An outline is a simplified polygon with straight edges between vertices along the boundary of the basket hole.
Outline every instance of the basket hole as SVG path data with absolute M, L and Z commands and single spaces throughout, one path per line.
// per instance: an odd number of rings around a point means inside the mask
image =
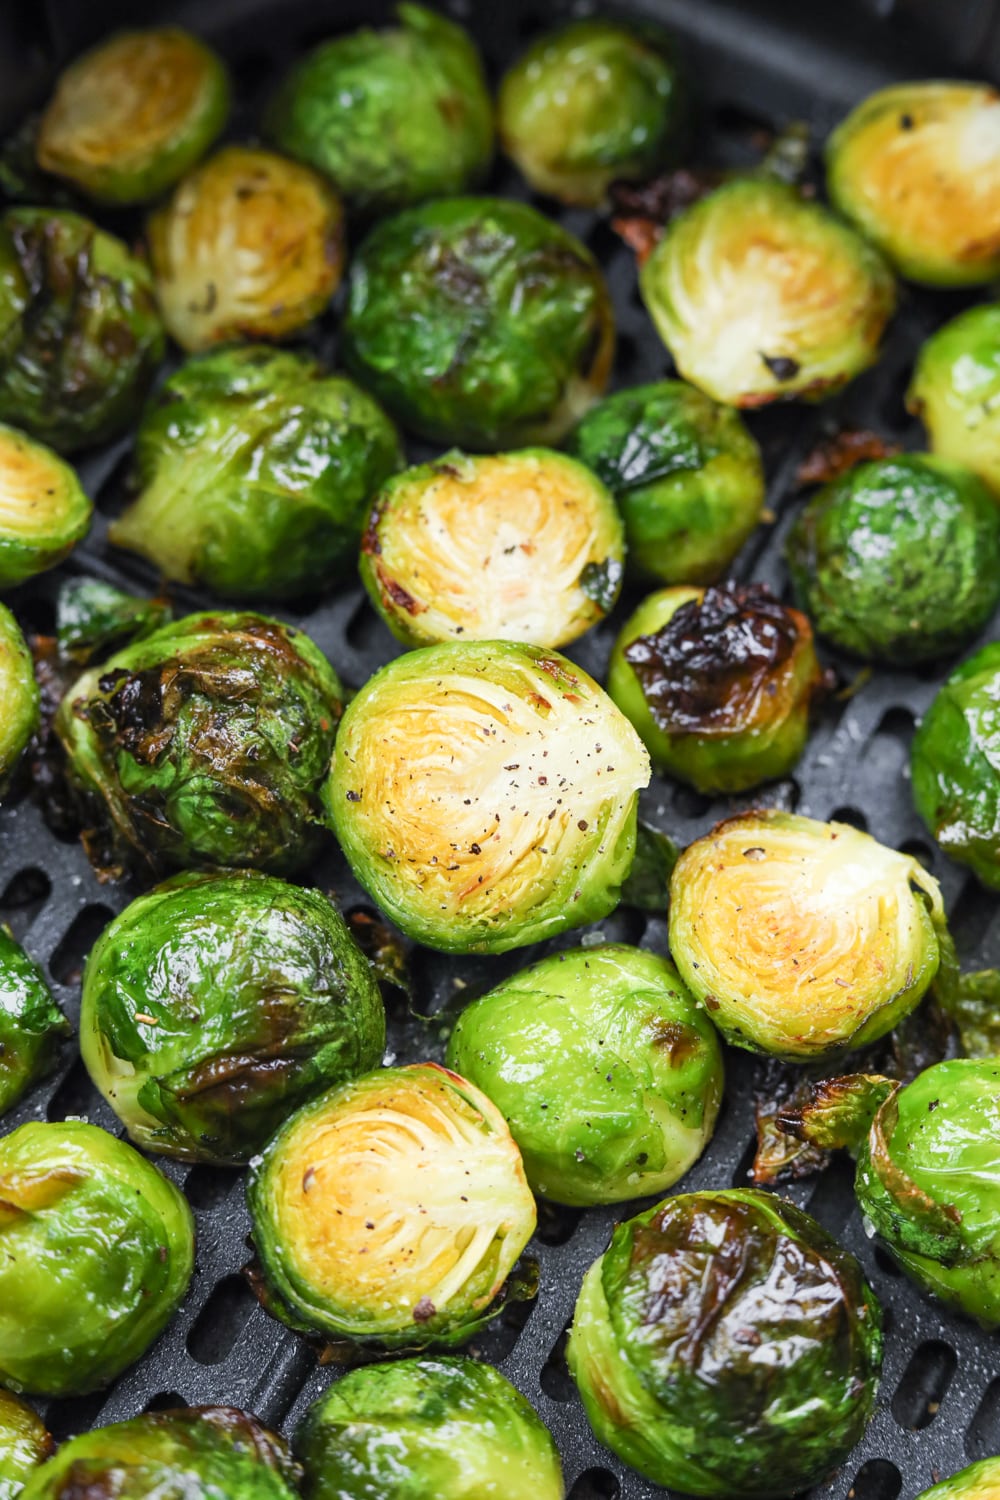
M 52 888 L 50 878 L 41 869 L 30 867 L 15 873 L 8 882 L 0 898 L 0 918 L 8 924 L 15 936 L 19 938 L 30 926 L 50 896 Z
M 976 1460 L 993 1456 L 1000 1451 L 1000 1376 L 989 1385 L 967 1430 L 965 1441 L 966 1451 L 970 1459 Z
M 83 1397 L 57 1398 L 48 1405 L 45 1415 L 45 1424 L 57 1442 L 62 1442 L 92 1428 L 107 1398 L 107 1393 L 99 1391 Z
M 188 1408 L 189 1403 L 177 1392 L 160 1392 L 151 1397 L 143 1408 L 144 1413 L 163 1412 Z
M 678 784 L 673 793 L 672 800 L 674 809 L 681 817 L 696 818 L 704 817 L 712 807 L 712 799 L 690 787 Z
M 477 1357 L 495 1365 L 506 1359 L 514 1349 L 534 1309 L 537 1299 L 533 1297 L 529 1300 L 509 1301 L 485 1331 L 476 1339 L 475 1352 Z
M 894 1419 L 901 1427 L 913 1430 L 920 1430 L 930 1425 L 936 1416 L 954 1375 L 957 1364 L 957 1356 L 950 1346 L 939 1340 L 930 1340 L 921 1344 L 914 1352 L 892 1399 L 891 1408 Z
M 901 1474 L 895 1464 L 883 1459 L 872 1459 L 865 1463 L 858 1472 L 850 1491 L 850 1500 L 895 1500 L 900 1493 L 902 1486 Z
M 199 1163 L 192 1168 L 185 1179 L 184 1191 L 193 1208 L 204 1210 L 211 1210 L 216 1208 L 227 1199 L 236 1181 L 231 1170 L 203 1163 Z
M 915 859 L 926 869 L 933 870 L 935 862 L 935 850 L 923 840 L 916 838 L 904 841 L 899 845 L 900 851 Z
M 51 957 L 49 967 L 52 978 L 60 985 L 69 986 L 79 983 L 85 961 L 97 939 L 114 916 L 113 912 L 104 904 L 93 904 L 83 908 L 76 916 Z
M 88 1116 L 96 1101 L 94 1090 L 82 1060 L 78 1059 L 72 1066 L 55 1091 L 48 1104 L 46 1114 L 50 1122 L 62 1121 L 72 1117 Z
M 757 1149 L 757 1141 L 755 1136 L 746 1145 L 733 1172 L 732 1183 L 733 1188 L 746 1188 L 750 1180 Z
M 874 1252 L 874 1259 L 879 1269 L 885 1274 L 897 1279 L 902 1273 L 890 1253 L 880 1245 L 876 1245 Z
M 620 1483 L 611 1472 L 602 1468 L 592 1468 L 584 1471 L 577 1477 L 568 1493 L 567 1500 L 616 1500 L 621 1491 Z
M 551 1350 L 540 1373 L 539 1383 L 544 1394 L 556 1401 L 565 1402 L 574 1398 L 575 1386 L 569 1371 L 566 1355 L 569 1333 L 569 1324 L 567 1324 Z
M 985 889 L 974 877 L 970 876 L 962 887 L 949 920 L 949 926 L 959 952 L 966 953 L 975 951 L 985 939 L 996 916 L 996 896 Z
M 231 1275 L 216 1285 L 192 1326 L 188 1335 L 186 1347 L 192 1358 L 202 1365 L 218 1365 L 225 1361 L 242 1333 L 256 1304 L 256 1297 L 242 1276 Z
M 579 1225 L 582 1210 L 548 1201 L 540 1198 L 537 1203 L 538 1215 L 536 1234 L 541 1243 L 550 1246 L 559 1246 L 569 1241 Z
M 829 821 L 843 823 L 855 828 L 862 832 L 868 832 L 868 822 L 864 813 L 859 809 L 849 806 L 837 807 L 831 814 Z
M 807 1205 L 808 1212 L 833 1234 L 839 1235 L 855 1209 L 854 1178 L 854 1164 L 842 1157 L 834 1160 L 819 1179 Z
M 881 717 L 875 733 L 896 738 L 908 751 L 915 727 L 915 717 L 909 709 L 903 706 L 895 706 L 888 709 Z

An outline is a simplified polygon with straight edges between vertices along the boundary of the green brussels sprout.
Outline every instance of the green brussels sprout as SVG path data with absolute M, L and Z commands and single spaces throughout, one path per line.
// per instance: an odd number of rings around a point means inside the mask
M 1000 1495 L 1000 1457 L 991 1457 L 969 1465 L 951 1477 L 922 1492 L 917 1500 L 997 1500 Z
M 408 653 L 383 667 L 350 703 L 340 728 L 325 796 L 331 823 L 358 880 L 404 933 L 431 948 L 452 952 L 503 952 L 599 919 L 614 909 L 635 850 L 638 790 L 649 781 L 649 758 L 633 729 L 590 677 L 563 658 L 539 648 L 506 642 L 450 642 Z
M 323 894 L 250 871 L 182 874 L 134 900 L 100 935 L 85 966 L 80 1027 L 82 1056 L 92 1079 L 140 1147 L 183 1159 L 239 1165 L 256 1153 L 293 1110 L 326 1088 L 379 1065 L 385 1045 L 385 1019 L 379 988 L 340 914 Z
M 787 540 L 786 557 L 797 596 L 821 635 L 864 659 L 900 666 L 932 660 L 958 648 L 980 630 L 1000 601 L 1000 508 L 973 472 L 934 455 L 912 453 L 863 463 L 819 491 L 800 513 Z
M 59 657 L 64 661 L 87 665 L 98 656 L 105 656 L 130 642 L 144 638 L 171 620 L 171 609 L 165 601 L 133 596 L 99 579 L 83 577 L 67 579 L 61 587 L 57 599 L 56 635 Z
M 961 463 L 977 474 L 996 496 L 1000 497 L 1000 303 L 972 307 L 939 329 L 922 345 L 907 395 L 907 407 L 919 416 L 929 435 L 931 450 L 945 459 Z
M 569 1365 L 596 1436 L 626 1462 L 655 1483 L 689 1494 L 718 1497 L 789 1496 L 809 1487 L 841 1463 L 862 1435 L 873 1409 L 882 1359 L 881 1309 L 858 1264 L 809 1215 L 769 1193 L 743 1189 L 687 1194 L 669 1199 L 615 1228 L 609 1248 L 587 1273 L 578 1299 L 568 1350 Z
M 401 213 L 377 226 L 361 245 L 353 263 L 348 310 L 342 330 L 346 363 L 407 428 L 428 439 L 484 450 L 558 441 L 606 386 L 614 355 L 614 316 L 603 276 L 591 254 L 574 236 L 524 203 L 481 197 L 444 199 Z
M 107 1385 L 143 1354 L 161 1332 L 184 1296 L 193 1270 L 194 1232 L 190 1210 L 180 1191 L 130 1146 L 91 1124 L 69 1121 L 62 1123 L 25 1123 L 0 1140 L 0 1382 L 15 1391 L 57 1396 L 83 1394 Z
M 674 154 L 683 114 L 683 89 L 669 37 L 656 25 L 588 17 L 570 22 L 541 36 L 504 74 L 498 94 L 498 128 L 503 150 L 515 162 L 533 188 L 568 203 L 597 207 L 604 205 L 611 181 L 648 178 Z
M 389 1495 L 407 1500 L 439 1500 L 443 1496 L 502 1494 L 505 1500 L 563 1500 L 560 1460 L 551 1436 L 529 1403 L 496 1369 L 468 1358 L 427 1356 L 352 1370 L 311 1405 L 296 1434 L 295 1447 L 305 1469 L 304 1500 L 370 1500 Z
M 284 1124 L 251 1168 L 246 1189 L 266 1308 L 295 1329 L 390 1348 L 461 1344 L 500 1309 L 507 1277 L 535 1229 L 536 1211 L 518 1151 L 500 1111 L 478 1089 L 450 1071 L 431 1063 L 381 1069 L 347 1083 L 306 1104 Z
M 713 582 L 723 573 L 763 516 L 765 483 L 760 450 L 737 413 L 681 381 L 667 380 L 615 393 L 596 404 L 569 436 L 567 450 L 600 476 L 616 499 L 624 521 L 630 572 L 638 577 L 656 579 L 667 584 L 700 584 Z
M 643 266 L 639 277 L 643 299 L 682 376 L 716 400 L 740 407 L 757 407 L 783 398 L 825 399 L 876 361 L 882 331 L 896 304 L 893 278 L 878 252 L 849 227 L 787 183 L 763 176 L 733 179 L 684 211 L 672 222 Z
M 558 952 L 511 977 L 461 1012 L 448 1043 L 447 1063 L 482 1090 L 503 1113 L 523 1157 L 527 1178 L 535 1194 L 573 1205 L 614 1203 L 666 1190 L 694 1164 L 712 1135 L 722 1094 L 723 1062 L 714 1027 L 690 997 L 672 964 L 661 956 L 622 945 Z
M 377 610 L 403 645 L 414 646 L 462 637 L 466 640 L 512 640 L 555 648 L 577 638 L 611 611 L 620 591 L 624 558 L 623 527 L 611 494 L 586 466 L 552 450 L 534 448 L 474 458 L 455 451 L 396 476 L 375 496 L 362 541 L 360 576 Z
M 764 781 L 788 775 L 802 754 L 808 736 L 810 708 L 828 681 L 815 654 L 811 625 L 803 614 L 778 602 L 764 584 L 727 584 L 705 590 L 679 587 L 657 591 L 641 603 L 620 632 L 609 663 L 608 693 L 642 737 L 655 767 L 707 793 L 743 791 Z
M 404 462 L 396 429 L 377 404 L 350 380 L 327 374 L 311 357 L 259 346 L 226 349 L 187 361 L 164 385 L 148 406 L 138 432 L 135 455 L 140 495 L 110 527 L 111 542 L 148 558 L 169 580 L 206 585 L 219 596 L 264 599 L 294 598 L 317 586 L 328 587 L 354 566 L 369 498 Z
M 269 151 L 231 145 L 219 151 L 180 183 L 168 202 L 151 216 L 148 230 L 151 261 L 166 329 L 185 350 L 194 351 L 236 339 L 280 339 L 299 331 L 325 310 L 340 281 L 344 259 L 342 206 L 329 184 L 311 169 Z
M 0 1389 L 0 1500 L 13 1500 L 22 1493 L 24 1484 L 33 1470 L 50 1456 L 54 1449 L 54 1443 L 43 1422 L 29 1406 L 7 1391 Z
M 0 420 L 10 422 L 64 454 L 120 436 L 136 415 L 164 353 L 165 339 L 149 270 L 121 241 L 73 212 L 19 207 L 0 217 Z
M 40 693 L 34 673 L 32 656 L 14 616 L 4 605 L 0 603 L 0 794 L 37 727 L 40 719 Z
M 670 951 L 683 979 L 730 1043 L 794 1061 L 812 1061 L 867 1044 L 884 1035 L 916 1007 L 938 972 L 945 921 L 939 886 L 914 857 L 891 850 L 850 825 L 822 822 L 778 810 L 758 809 L 729 818 L 685 849 L 673 871 L 670 894 Z
M 463 28 L 423 6 L 407 3 L 396 6 L 398 26 L 381 30 L 361 29 L 321 44 L 293 67 L 270 105 L 265 121 L 266 134 L 283 150 L 328 175 L 356 212 L 374 216 L 428 198 L 460 192 L 479 183 L 487 174 L 493 155 L 493 111 L 481 61 L 473 43 Z
M 904 277 L 926 285 L 952 287 L 985 284 L 1000 274 L 1000 96 L 988 85 L 944 80 L 900 83 L 875 92 L 860 103 L 831 134 L 826 147 L 827 189 L 834 206 L 877 246 Z
M 93 507 L 74 470 L 43 445 L 30 440 L 24 433 L 0 423 L 0 588 L 15 585 L 60 563 L 88 531 Z
M 317 846 L 322 818 L 320 794 L 342 708 L 343 688 L 325 657 L 304 633 L 265 616 L 236 612 L 192 614 L 119 651 L 106 662 L 85 672 L 62 700 L 54 725 L 67 755 L 69 775 L 98 824 L 107 830 L 114 846 L 155 870 L 183 865 L 258 866 L 280 874 L 303 866 Z
M 61 1041 L 70 1031 L 69 1025 L 53 999 L 41 970 L 4 927 L 0 926 L 0 1117 L 8 1110 L 42 1077 L 55 1066 Z

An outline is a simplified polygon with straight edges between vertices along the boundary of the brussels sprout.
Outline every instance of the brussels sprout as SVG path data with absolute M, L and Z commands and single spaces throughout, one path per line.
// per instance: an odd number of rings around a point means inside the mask
M 931 449 L 943 458 L 958 462 L 975 471 L 996 496 L 1000 496 L 1000 303 L 971 308 L 939 329 L 922 346 L 907 395 L 907 407 L 920 417 L 929 435 Z
M 518 1151 L 501 1113 L 473 1084 L 431 1063 L 379 1070 L 327 1092 L 292 1115 L 252 1165 L 246 1191 L 261 1268 L 265 1307 L 293 1328 L 390 1348 L 463 1343 L 500 1308 L 507 1277 L 535 1228 L 536 1212 Z
M 827 188 L 834 206 L 872 241 L 907 279 L 928 285 L 948 287 L 984 284 L 1000 274 L 1000 98 L 991 86 L 966 82 L 924 81 L 898 84 L 876 92 L 860 103 L 832 133 L 826 145 Z
M 691 1494 L 720 1497 L 791 1496 L 817 1482 L 842 1461 L 863 1433 L 875 1402 L 882 1353 L 881 1310 L 857 1263 L 807 1214 L 771 1194 L 747 1189 L 688 1194 L 671 1198 L 615 1228 L 609 1248 L 587 1273 L 579 1296 L 568 1351 L 569 1365 L 597 1438 L 654 1483 Z
M 612 305 L 600 270 L 587 249 L 572 235 L 525 204 L 493 198 L 443 199 L 400 214 L 376 227 L 362 244 L 353 264 L 348 311 L 343 328 L 345 361 L 407 428 L 432 440 L 491 450 L 531 442 L 556 443 L 606 386 L 615 350 Z
M 990 1457 L 970 1465 L 948 1479 L 921 1493 L 917 1500 L 996 1500 L 1000 1493 L 1000 1457 Z
M 655 766 L 704 792 L 737 792 L 789 773 L 801 756 L 808 734 L 810 707 L 827 682 L 814 650 L 811 625 L 803 614 L 778 602 L 764 584 L 728 584 L 703 590 L 678 587 L 653 593 L 636 609 L 618 636 L 609 665 L 608 692 L 642 737 Z
M 56 635 L 60 659 L 84 665 L 130 642 L 144 638 L 171 620 L 171 609 L 165 601 L 133 596 L 101 580 L 83 577 L 66 580 L 58 593 Z
M 325 797 L 335 832 L 358 880 L 404 933 L 429 947 L 452 952 L 503 952 L 599 919 L 613 910 L 635 850 L 638 790 L 649 782 L 649 760 L 634 730 L 590 677 L 563 658 L 530 646 L 501 642 L 449 642 L 410 653 L 384 666 L 354 698 L 341 725 Z
M 12 1389 L 54 1396 L 83 1394 L 106 1385 L 144 1353 L 168 1322 L 184 1295 L 193 1270 L 194 1232 L 190 1211 L 180 1191 L 130 1146 L 90 1124 L 69 1120 L 63 1123 L 25 1123 L 0 1140 L 0 1382 Z
M 438 1500 L 442 1497 L 501 1493 L 505 1500 L 562 1500 L 563 1489 L 559 1457 L 550 1434 L 525 1398 L 494 1368 L 471 1359 L 423 1357 L 353 1370 L 312 1404 L 296 1434 L 295 1447 L 305 1469 L 303 1493 L 307 1500 L 370 1500 L 389 1495 L 410 1500 Z
M 295 598 L 315 586 L 329 586 L 354 566 L 368 502 L 377 488 L 404 462 L 395 428 L 375 402 L 349 379 L 325 374 L 320 364 L 303 355 L 251 346 L 220 351 L 190 360 L 168 380 L 147 409 L 137 436 L 138 499 L 110 527 L 111 542 L 147 557 L 169 580 L 206 585 L 220 596 L 267 599 Z
M 93 507 L 74 470 L 47 447 L 32 441 L 16 429 L 0 424 L 0 588 L 15 585 L 59 563 L 88 531 Z
M 721 575 L 762 518 L 765 487 L 760 451 L 738 414 L 680 381 L 669 380 L 614 393 L 591 409 L 568 439 L 568 450 L 598 474 L 614 495 L 624 520 L 630 573 L 670 584 L 710 583 Z
M 984 625 L 1000 601 L 1000 508 L 973 472 L 933 455 L 913 453 L 861 464 L 821 490 L 805 506 L 788 537 L 786 557 L 796 592 L 819 632 L 844 649 L 869 660 L 902 666 L 938 658 L 967 642 Z
M 40 695 L 33 668 L 32 656 L 14 617 L 4 605 L 0 603 L 0 795 L 4 789 L 15 766 L 39 724 L 40 708 Z
M 60 1041 L 70 1032 L 69 1025 L 54 1001 L 41 971 L 4 927 L 0 926 L 0 1117 L 13 1106 L 36 1081 L 50 1071 L 57 1059 Z
M 32 1470 L 50 1456 L 54 1447 L 53 1441 L 43 1422 L 29 1406 L 10 1393 L 0 1389 L 0 1500 L 13 1500 L 22 1493 L 23 1487 Z
M 23 208 L 8 211 L 0 220 L 0 417 L 65 453 L 120 436 L 137 412 L 164 353 L 164 333 L 148 268 L 119 240 L 73 212 Z
M 624 555 L 623 527 L 612 497 L 598 478 L 577 461 L 545 448 L 472 458 L 456 451 L 406 471 L 375 496 L 362 542 L 361 578 L 377 610 L 403 645 L 413 646 L 462 637 L 467 640 L 514 640 L 551 648 L 573 641 L 613 608 L 621 586 Z
M 120 849 L 154 869 L 184 865 L 258 865 L 280 874 L 302 866 L 316 847 L 321 819 L 320 793 L 342 707 L 343 690 L 331 666 L 309 637 L 285 624 L 252 613 L 202 613 L 169 624 L 84 673 L 62 701 L 54 723 L 67 755 L 69 775 L 95 818 Z
M 448 19 L 418 4 L 397 5 L 398 27 L 380 30 L 362 29 L 321 44 L 297 64 L 283 82 L 266 115 L 265 131 L 282 150 L 327 174 L 357 212 L 375 215 L 427 198 L 462 191 L 484 179 L 493 155 L 493 109 L 479 56 L 466 31 Z
M 937 973 L 945 921 L 939 886 L 914 857 L 891 850 L 851 826 L 765 809 L 743 813 L 720 823 L 681 854 L 670 884 L 670 950 L 683 979 L 730 1043 L 795 1061 L 816 1060 L 877 1040 L 915 1008 Z
M 876 250 L 817 203 L 802 198 L 794 187 L 765 176 L 733 179 L 678 215 L 642 267 L 640 281 L 644 301 L 682 376 L 715 399 L 739 407 L 755 407 L 784 398 L 825 399 L 876 361 L 881 333 L 895 305 L 893 278 Z
M 340 281 L 343 267 L 343 212 L 339 199 L 324 179 L 309 168 L 265 150 L 233 145 L 221 150 L 181 182 L 168 202 L 149 218 L 149 246 L 157 293 L 168 332 L 188 351 L 236 339 L 279 339 L 299 331 L 325 310 Z

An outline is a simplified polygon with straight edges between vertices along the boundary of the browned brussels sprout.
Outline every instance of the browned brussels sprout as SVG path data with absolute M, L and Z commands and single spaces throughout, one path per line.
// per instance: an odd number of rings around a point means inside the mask
M 0 795 L 4 791 L 15 767 L 39 723 L 40 695 L 30 651 L 14 616 L 4 605 L 0 604 Z
M 0 1500 L 16 1500 L 32 1471 L 47 1459 L 54 1450 L 54 1443 L 44 1424 L 32 1408 L 9 1392 L 0 1389 Z
M 34 442 L 23 433 L 0 423 L 0 588 L 17 584 L 59 563 L 88 532 L 93 508 L 73 468 L 42 444 Z
M 0 1116 L 14 1105 L 36 1082 L 55 1066 L 61 1042 L 71 1029 L 53 999 L 42 971 L 4 927 L 0 926 Z

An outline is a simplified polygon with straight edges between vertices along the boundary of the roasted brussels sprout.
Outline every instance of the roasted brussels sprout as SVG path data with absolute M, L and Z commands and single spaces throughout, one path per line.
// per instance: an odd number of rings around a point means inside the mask
M 827 682 L 816 656 L 811 626 L 805 615 L 778 602 L 764 584 L 728 584 L 703 590 L 680 587 L 658 591 L 640 604 L 618 635 L 609 666 L 608 692 L 642 737 L 655 767 L 705 792 L 737 792 L 790 773 L 807 743 L 810 707 Z
M 489 450 L 535 442 L 557 442 L 606 386 L 614 353 L 614 322 L 608 291 L 595 260 L 575 237 L 525 204 L 493 198 L 444 199 L 404 212 L 376 227 L 362 244 L 353 264 L 348 311 L 343 328 L 345 360 L 404 426 L 432 440 Z
M 98 824 L 110 837 L 114 848 L 155 870 L 180 865 L 256 865 L 281 874 L 302 866 L 316 847 L 321 819 L 320 793 L 342 707 L 343 689 L 327 660 L 307 636 L 285 624 L 251 613 L 202 613 L 167 625 L 83 674 L 61 703 L 54 726 L 67 754 L 69 775 Z
M 38 726 L 40 710 L 40 695 L 33 668 L 32 656 L 14 616 L 4 605 L 0 603 L 0 796 L 21 755 Z
M 991 1457 L 974 1463 L 922 1493 L 917 1500 L 996 1500 L 1000 1492 L 1000 1457 Z
M 68 1023 L 53 1000 L 42 972 L 6 928 L 0 926 L 0 1117 L 13 1106 L 36 1081 L 50 1071 L 56 1060 L 60 1042 L 70 1031 Z
M 13 1390 L 55 1396 L 84 1394 L 107 1384 L 145 1352 L 175 1311 L 186 1290 L 193 1270 L 194 1234 L 191 1213 L 181 1192 L 130 1146 L 92 1125 L 68 1120 L 63 1123 L 25 1123 L 0 1140 L 0 1382 Z
M 893 278 L 876 250 L 851 229 L 788 184 L 766 177 L 734 178 L 677 216 L 641 269 L 640 282 L 644 301 L 682 376 L 715 399 L 739 407 L 755 407 L 784 398 L 825 399 L 874 362 L 883 329 L 895 305 Z
M 766 488 L 759 448 L 737 413 L 683 382 L 669 380 L 614 393 L 595 405 L 568 438 L 567 449 L 602 478 L 616 499 L 625 524 L 630 573 L 672 584 L 708 584 L 723 573 L 761 519 Z
M 0 1500 L 13 1500 L 22 1493 L 23 1487 L 32 1471 L 50 1456 L 54 1447 L 53 1441 L 43 1422 L 29 1406 L 7 1391 L 0 1389 Z
M 305 1468 L 304 1500 L 342 1500 L 346 1497 L 405 1496 L 407 1500 L 438 1500 L 445 1494 L 503 1493 L 504 1500 L 563 1500 L 560 1461 L 551 1436 L 526 1399 L 496 1369 L 468 1358 L 426 1357 L 370 1366 L 349 1372 L 310 1407 L 296 1434 L 295 1449 Z
M 673 870 L 670 897 L 670 951 L 684 980 L 729 1042 L 797 1062 L 824 1058 L 882 1037 L 918 1004 L 938 971 L 945 920 L 939 886 L 914 857 L 891 850 L 851 826 L 767 809 L 735 815 L 689 846 Z
M 342 721 L 325 796 L 335 832 L 359 881 L 405 934 L 432 948 L 455 952 L 503 952 L 599 919 L 613 910 L 634 853 L 638 790 L 649 782 L 649 759 L 635 731 L 593 681 L 563 658 L 534 647 L 502 642 L 451 642 L 409 653 L 383 667 L 354 698 Z
M 471 39 L 461 27 L 423 6 L 407 3 L 396 6 L 398 26 L 381 30 L 362 29 L 320 44 L 292 69 L 272 102 L 264 124 L 268 134 L 281 149 L 327 174 L 359 214 L 380 214 L 426 198 L 462 191 L 485 178 L 493 154 L 493 110 L 480 59 Z
M 579 1296 L 568 1351 L 569 1365 L 596 1436 L 645 1477 L 672 1490 L 713 1497 L 790 1496 L 814 1484 L 841 1463 L 862 1435 L 874 1405 L 882 1354 L 881 1310 L 857 1263 L 809 1215 L 768 1193 L 748 1189 L 677 1195 L 615 1228 L 609 1249 L 589 1270 Z
M 29 439 L 25 434 L 0 423 L 0 588 L 15 585 L 59 563 L 88 531 L 93 507 L 73 469 L 46 447 Z
M 935 659 L 961 646 L 978 632 L 1000 602 L 1000 508 L 973 472 L 934 455 L 912 453 L 861 464 L 825 487 L 806 504 L 788 537 L 786 556 L 797 596 L 819 632 L 843 649 L 870 660 L 901 666 Z
M 149 218 L 149 246 L 157 293 L 167 330 L 185 350 L 193 351 L 236 339 L 279 339 L 301 330 L 326 308 L 341 279 L 344 255 L 341 202 L 325 180 L 309 168 L 266 150 L 231 145 L 219 151 L 179 184 L 169 201 Z
M 397 638 L 409 647 L 451 639 L 520 641 L 553 648 L 576 639 L 612 609 L 621 587 L 624 556 L 623 527 L 611 494 L 584 465 L 550 450 L 537 448 L 475 458 L 456 451 L 406 471 L 391 481 L 375 496 L 362 542 L 361 577 L 375 606 Z
M 190 360 L 168 380 L 147 409 L 137 437 L 138 498 L 109 528 L 112 542 L 147 557 L 170 580 L 207 585 L 220 596 L 269 599 L 295 597 L 318 585 L 328 587 L 354 565 L 367 505 L 373 493 L 403 462 L 397 432 L 378 405 L 349 379 L 326 374 L 318 363 L 304 355 L 253 346 L 224 350 Z
M 62 661 L 86 665 L 133 641 L 144 638 L 171 620 L 171 608 L 164 599 L 151 599 L 129 594 L 102 580 L 84 576 L 66 580 L 60 588 L 57 600 L 56 635 L 59 656 Z
M 920 417 L 928 433 L 932 450 L 943 458 L 965 465 L 979 476 L 996 496 L 1000 497 L 1000 303 L 972 307 L 939 329 L 922 346 L 907 395 L 907 406 Z
M 898 84 L 876 92 L 860 103 L 832 133 L 826 146 L 827 188 L 834 206 L 866 235 L 907 279 L 933 286 L 963 286 L 987 283 L 1000 274 L 1000 98 L 991 86 L 967 82 L 923 81 Z
M 96 227 L 90 220 L 68 211 L 22 208 L 7 211 L 0 220 L 0 417 L 65 453 L 117 437 L 129 424 L 139 409 L 164 351 L 164 333 L 149 271 L 120 240 Z
M 246 1191 L 262 1273 L 262 1299 L 267 1309 L 297 1329 L 389 1348 L 462 1343 L 500 1308 L 506 1279 L 535 1228 L 536 1212 L 518 1151 L 500 1111 L 470 1083 L 433 1063 L 379 1070 L 336 1088 L 305 1105 L 281 1128 L 252 1167 Z

